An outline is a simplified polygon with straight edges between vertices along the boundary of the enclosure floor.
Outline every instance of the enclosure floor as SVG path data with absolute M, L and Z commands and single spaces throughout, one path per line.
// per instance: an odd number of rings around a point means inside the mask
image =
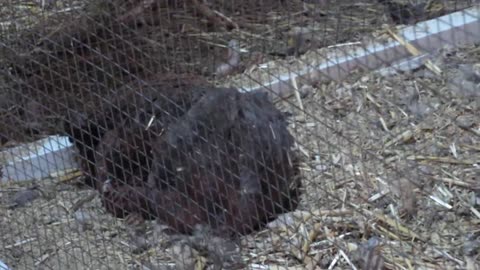
M 261 232 L 245 237 L 242 242 L 241 256 L 250 269 L 312 269 L 312 261 L 320 261 L 320 266 L 325 270 L 342 249 L 353 264 L 361 265 L 360 254 L 367 240 L 376 237 L 384 241 L 382 246 L 374 251 L 382 254 L 389 269 L 452 269 L 462 264 L 480 263 L 478 258 L 472 257 L 468 250 L 478 248 L 479 209 L 480 115 L 480 100 L 454 88 L 449 82 L 458 74 L 457 64 L 480 64 L 480 48 L 474 46 L 455 50 L 446 48 L 433 61 L 444 71 L 445 76 L 439 77 L 422 68 L 410 74 L 399 74 L 387 78 L 372 74 L 358 74 L 342 84 L 331 83 L 327 85 L 307 86 L 302 90 L 301 103 L 295 96 L 277 103 L 278 107 L 293 114 L 290 128 L 297 140 L 299 154 L 303 156 L 302 171 L 304 193 L 301 206 L 297 211 L 284 215 Z M 2 260 L 15 269 L 136 269 L 144 262 L 157 267 L 148 269 L 167 269 L 173 265 L 176 254 L 167 252 L 164 245 L 167 238 L 150 222 L 144 229 L 146 236 L 133 233 L 134 229 L 123 221 L 106 214 L 97 197 L 82 204 L 77 204 L 95 192 L 90 190 L 77 188 L 69 181 L 53 178 L 41 182 L 44 195 L 22 208 L 10 209 L 6 207 L 16 191 L 23 187 L 9 187 L 0 192 L 0 235 Z M 343 256 L 333 269 L 352 269 Z
M 20 143 L 35 140 L 48 134 L 57 133 L 59 115 L 65 115 L 66 110 L 81 108 L 96 101 L 90 91 L 92 85 L 96 85 L 95 93 L 102 97 L 115 86 L 124 84 L 128 77 L 118 73 L 117 65 L 144 79 L 146 73 L 163 73 L 167 71 L 181 71 L 213 77 L 212 73 L 220 64 L 225 62 L 226 46 L 230 40 L 235 39 L 248 53 L 242 54 L 241 61 L 233 74 L 241 74 L 257 64 L 285 58 L 277 57 L 291 49 L 302 52 L 375 38 L 384 31 L 384 25 L 393 25 L 384 6 L 379 4 L 377 0 L 364 0 L 360 1 L 340 0 L 324 5 L 304 5 L 303 1 L 279 1 L 275 0 L 253 1 L 231 1 L 230 5 L 241 11 L 229 12 L 229 1 L 217 0 L 210 1 L 213 7 L 225 7 L 223 11 L 232 21 L 250 26 L 239 30 L 209 29 L 196 18 L 181 8 L 172 11 L 178 20 L 169 20 L 170 16 L 162 14 L 157 16 L 166 20 L 157 25 L 141 27 L 113 41 L 120 49 L 133 42 L 132 51 L 141 51 L 142 54 L 124 55 L 135 61 L 120 60 L 114 65 L 104 60 L 104 56 L 90 55 L 93 65 L 112 70 L 108 77 L 98 73 L 94 67 L 78 68 L 80 59 L 86 58 L 81 51 L 65 59 L 52 60 L 41 53 L 45 50 L 52 55 L 64 55 L 62 46 L 51 52 L 49 46 L 32 48 L 30 39 L 17 40 L 19 32 L 37 22 L 58 15 L 68 16 L 68 21 L 72 21 L 87 1 L 71 1 L 73 7 L 65 6 L 68 1 L 49 1 L 50 5 L 41 6 L 45 1 L 12 1 L 0 8 L 0 17 L 6 26 L 2 31 L 5 45 L 12 46 L 19 55 L 26 55 L 39 62 L 49 61 L 47 67 L 40 71 L 28 64 L 22 67 L 34 74 L 52 73 L 51 79 L 43 75 L 37 80 L 20 76 L 21 81 L 26 80 L 33 90 L 23 85 L 13 91 L 1 91 L 0 96 L 0 119 L 0 145 Z M 75 24 L 58 30 L 59 23 L 55 22 L 30 31 L 41 39 L 45 36 L 52 40 L 52 44 L 63 43 L 63 35 L 76 36 L 75 32 L 85 33 L 74 27 L 84 23 Z M 471 4 L 471 0 L 439 1 L 445 3 L 446 13 L 464 8 Z M 0 52 L 0 63 L 23 63 L 21 57 L 14 59 L 10 51 Z M 123 59 L 122 55 L 130 53 L 107 49 L 102 52 L 110 59 Z M 299 42 L 295 41 L 295 31 L 308 32 Z M 8 79 L 0 77 L 0 88 L 9 89 Z M 425 17 L 437 17 L 434 4 Z M 97 33 L 99 26 L 93 25 L 86 32 Z M 73 15 L 61 10 L 72 7 Z M 244 7 L 250 3 L 256 3 L 253 9 Z M 70 96 L 75 100 L 64 108 Z M 106 45 L 97 41 L 92 47 Z M 118 0 L 118 3 L 141 2 Z M 59 87 L 62 83 L 76 87 Z M 89 37 L 79 42 L 90 43 Z M 120 8 L 112 13 L 125 12 Z M 279 5 L 279 2 L 287 3 L 286 7 Z M 83 102 L 75 102 L 82 96 Z M 102 77 L 113 78 L 100 81 Z M 106 44 L 108 49 L 115 44 Z M 146 71 L 139 67 L 148 67 Z M 275 74 L 276 68 L 270 74 Z

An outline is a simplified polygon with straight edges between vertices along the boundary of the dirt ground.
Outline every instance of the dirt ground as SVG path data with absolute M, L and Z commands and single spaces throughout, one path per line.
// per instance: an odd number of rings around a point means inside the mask
M 480 216 L 479 211 L 480 113 L 478 96 L 468 96 L 449 84 L 450 78 L 457 76 L 459 64 L 480 64 L 480 50 L 478 45 L 457 50 L 445 49 L 436 57 L 436 63 L 445 73 L 445 77 L 439 77 L 422 68 L 410 74 L 402 74 L 386 77 L 376 74 L 361 74 L 341 84 L 333 83 L 309 87 L 302 99 L 304 113 L 295 108 L 298 101 L 294 98 L 278 103 L 279 107 L 294 114 L 290 127 L 304 156 L 302 168 L 305 190 L 302 204 L 299 209 L 270 224 L 266 229 L 243 239 L 240 254 L 252 269 L 305 269 L 313 261 L 320 261 L 321 268 L 328 268 L 339 255 L 334 269 L 349 269 L 348 263 L 361 266 L 360 252 L 375 252 L 382 255 L 387 269 L 456 269 L 480 262 L 478 258 Z M 164 250 L 165 236 L 152 224 L 148 224 L 145 230 L 152 246 L 145 248 L 145 239 L 137 235 L 121 220 L 116 220 L 105 214 L 97 197 L 76 209 L 76 203 L 95 193 L 89 190 L 80 190 L 69 183 L 57 178 L 42 182 L 45 195 L 23 208 L 11 209 L 1 208 L 1 234 L 6 263 L 17 269 L 26 269 L 33 264 L 38 269 L 106 269 L 110 267 L 134 269 L 147 261 L 152 265 L 172 266 L 176 255 Z M 6 203 L 18 186 L 2 191 L 2 201 Z
M 443 70 L 444 75 L 436 76 L 423 67 L 410 73 L 385 76 L 374 73 L 356 73 L 344 82 L 303 86 L 300 100 L 293 96 L 276 104 L 283 110 L 292 113 L 290 128 L 297 141 L 299 154 L 303 156 L 302 171 L 304 191 L 302 203 L 298 210 L 283 216 L 263 230 L 242 239 L 238 254 L 249 269 L 316 269 L 312 262 L 317 261 L 322 269 L 361 269 L 363 264 L 381 264 L 387 269 L 474 269 L 480 265 L 480 184 L 480 96 L 466 86 L 459 87 L 454 84 L 463 71 L 458 65 L 475 65 L 472 70 L 480 73 L 480 46 L 473 45 L 459 49 L 445 48 L 434 56 L 434 63 Z M 7 208 L 17 192 L 26 189 L 20 186 L 2 187 L 0 194 L 0 259 L 15 269 L 172 269 L 180 256 L 185 256 L 201 270 L 205 263 L 204 253 L 183 252 L 167 247 L 168 237 L 153 223 L 132 226 L 106 215 L 95 192 L 72 184 L 80 179 L 63 176 L 53 176 L 41 182 L 41 193 L 34 202 L 18 208 Z M 344 36 L 330 39 L 332 43 L 361 40 L 362 29 L 356 28 Z M 354 13 L 359 4 L 354 4 L 342 14 Z M 336 32 L 335 22 L 327 27 L 332 35 Z M 370 11 L 377 8 L 367 3 L 363 7 Z M 369 261 L 361 260 L 362 255 L 368 255 Z M 338 10 L 344 2 L 340 0 Z

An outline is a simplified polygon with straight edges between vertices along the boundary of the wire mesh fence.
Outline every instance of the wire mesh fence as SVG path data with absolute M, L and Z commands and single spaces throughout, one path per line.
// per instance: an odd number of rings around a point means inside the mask
M 423 1 L 375 0 L 348 1 L 272 0 L 254 1 L 187 0 L 171 1 L 149 0 L 42 0 L 8 0 L 0 8 L 0 269 L 433 269 L 480 269 L 480 48 L 480 7 L 477 1 Z

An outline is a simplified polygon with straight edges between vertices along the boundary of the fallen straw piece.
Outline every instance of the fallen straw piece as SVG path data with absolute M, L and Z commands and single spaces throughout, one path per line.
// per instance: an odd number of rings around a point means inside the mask
M 409 43 L 404 39 L 389 29 L 387 29 L 387 33 L 393 38 L 406 48 L 408 52 L 414 56 L 419 56 L 422 54 L 416 47 Z M 425 61 L 425 66 L 431 71 L 435 74 L 439 76 L 442 74 L 442 70 L 436 65 L 428 59 L 426 60 Z

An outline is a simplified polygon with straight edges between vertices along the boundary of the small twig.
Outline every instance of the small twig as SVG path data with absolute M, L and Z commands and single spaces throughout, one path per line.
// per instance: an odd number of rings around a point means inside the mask
M 38 261 L 33 264 L 36 266 L 38 266 L 48 259 L 52 254 L 53 253 L 46 253 L 40 257 Z
M 470 165 L 479 164 L 480 160 L 468 160 L 466 159 L 462 160 L 458 160 L 450 158 L 445 157 L 425 156 L 416 155 L 412 155 L 407 157 L 407 160 L 424 161 L 432 161 L 440 163 L 460 164 L 463 165 Z
M 375 223 L 371 225 L 372 229 L 378 233 L 378 234 L 383 235 L 389 238 L 393 239 L 397 241 L 401 240 L 400 236 L 399 236 L 393 232 L 392 232 L 386 228 L 376 223 Z
M 29 238 L 24 240 L 23 240 L 15 243 L 11 245 L 4 246 L 5 249 L 9 249 L 27 244 L 37 239 L 35 238 Z
M 295 144 L 296 146 L 300 151 L 301 152 L 307 157 L 311 157 L 310 156 L 307 150 L 302 146 L 296 143 Z
M 412 237 L 420 240 L 424 242 L 426 242 L 419 235 L 408 228 L 399 223 L 399 221 L 391 219 L 389 217 L 379 213 L 374 213 L 368 210 L 364 209 L 361 209 L 367 214 L 375 216 L 377 219 L 382 221 L 399 232 L 410 237 Z
M 443 177 L 434 177 L 435 180 L 444 182 L 445 183 L 453 185 L 464 188 L 468 188 L 469 189 L 474 188 L 473 183 L 470 183 L 466 182 L 456 179 L 449 178 Z
M 383 190 L 371 196 L 368 200 L 369 203 L 370 201 L 370 203 L 375 201 L 383 197 L 387 194 L 391 192 L 388 190 Z
M 351 209 L 336 209 L 332 210 L 325 210 L 303 211 L 295 211 L 293 214 L 295 217 L 301 219 L 301 222 L 305 223 L 315 217 L 320 217 L 323 219 L 327 217 L 340 217 L 351 216 L 353 215 L 355 211 Z
M 299 105 L 300 110 L 303 112 L 303 120 L 307 119 L 306 118 L 306 113 L 304 109 L 303 103 L 301 97 L 298 87 L 297 82 L 295 77 L 293 77 L 291 78 L 293 89 L 294 87 L 294 93 L 296 98 Z
M 83 174 L 83 172 L 79 170 L 75 169 L 74 169 L 60 176 L 52 175 L 50 176 L 57 178 L 57 183 L 61 183 L 70 182 L 70 181 L 82 176 Z
M 62 201 L 58 201 L 57 204 L 58 206 L 64 210 L 67 215 L 70 213 L 69 210 Z
M 378 108 L 381 108 L 382 107 L 374 98 L 371 94 L 367 93 L 365 96 L 367 99 L 368 100 Z
M 308 238 L 305 242 L 302 248 L 302 250 L 306 255 L 309 252 L 311 245 L 313 242 L 318 236 L 320 234 L 321 224 L 316 224 L 312 227 L 314 228 L 309 232 L 308 237 Z
M 353 270 L 357 270 L 357 269 L 354 264 L 353 264 L 349 258 L 345 253 L 344 251 L 340 249 L 339 252 L 341 255 L 350 266 Z
M 464 262 L 454 257 L 447 252 L 445 251 L 438 250 L 438 249 L 434 247 L 433 250 L 441 255 L 446 258 L 456 263 L 461 266 L 464 265 Z
M 345 43 L 336 44 L 332 45 L 326 47 L 328 48 L 335 48 L 347 46 L 359 45 L 362 43 L 360 42 L 349 42 Z
M 74 203 L 71 207 L 69 212 L 72 213 L 74 213 L 79 209 L 86 203 L 92 201 L 97 195 L 97 193 L 91 193 L 91 194 L 87 196 L 80 199 Z
M 146 130 L 148 130 L 151 126 L 156 117 L 155 115 L 152 115 L 145 129 Z
M 422 54 L 418 49 L 395 33 L 389 29 L 387 29 L 387 33 L 393 38 L 406 48 L 408 52 L 414 56 L 417 56 Z M 442 70 L 432 62 L 430 60 L 426 60 L 425 62 L 425 66 L 431 71 L 435 74 L 440 76 L 442 74 Z
M 340 253 L 337 253 L 336 255 L 330 264 L 327 269 L 329 270 L 334 269 L 334 268 L 341 256 Z
M 453 207 L 449 204 L 443 201 L 437 197 L 432 195 L 429 195 L 429 198 L 436 202 L 438 204 L 448 209 L 452 209 Z
M 385 144 L 385 148 L 387 148 L 397 143 L 402 142 L 406 142 L 413 138 L 414 134 L 415 133 L 411 130 L 407 130 L 405 131 L 394 138 Z
M 59 250 L 59 248 L 56 248 L 56 249 L 50 252 L 43 255 L 39 258 L 40 259 L 33 264 L 36 266 L 38 266 L 44 262 L 54 254 L 58 252 Z M 71 242 L 67 242 L 66 244 L 61 247 L 64 248 L 64 249 L 71 245 Z
M 469 207 L 470 211 L 479 219 L 480 219 L 480 212 L 473 207 Z
M 231 19 L 220 12 L 216 10 L 213 10 L 214 13 L 226 21 L 230 23 L 230 25 L 234 26 L 234 28 L 238 30 L 239 28 L 238 24 L 236 23 Z
M 390 132 L 390 130 L 389 130 L 383 117 L 378 118 L 380 119 L 380 122 L 383 128 L 386 132 Z

